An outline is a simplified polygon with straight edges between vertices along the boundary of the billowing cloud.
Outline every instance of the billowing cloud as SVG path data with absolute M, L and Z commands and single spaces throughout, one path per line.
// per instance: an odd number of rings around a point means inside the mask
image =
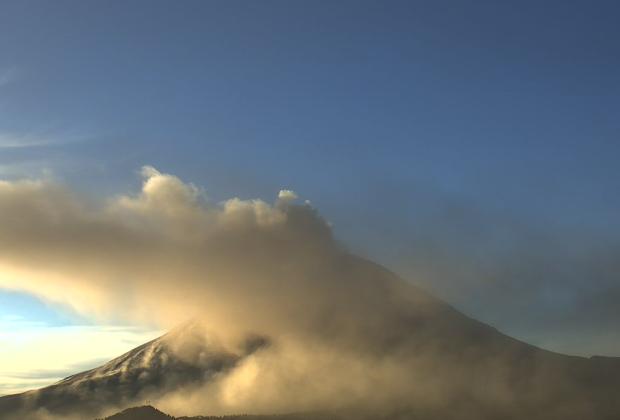
M 297 194 L 283 189 L 273 203 L 235 198 L 219 203 L 210 202 L 204 190 L 150 167 L 142 168 L 143 188 L 136 194 L 116 196 L 103 201 L 81 196 L 51 181 L 0 182 L 0 287 L 22 290 L 71 307 L 93 317 L 157 323 L 165 329 L 189 318 L 199 318 L 214 343 L 234 354 L 249 337 L 262 337 L 269 345 L 241 360 L 230 373 L 202 385 L 164 398 L 160 403 L 177 413 L 290 411 L 366 405 L 396 408 L 415 403 L 457 407 L 473 401 L 509 405 L 540 399 L 547 395 L 574 395 L 582 390 L 569 379 L 564 359 L 526 346 L 464 316 L 377 265 L 349 254 L 333 237 L 329 226 L 309 204 L 295 204 Z
M 329 319 L 330 323 L 347 321 L 354 330 L 372 322 L 376 315 L 363 299 L 388 294 L 390 285 L 368 278 L 371 271 L 355 273 L 349 256 L 332 237 L 330 229 L 311 206 L 291 204 L 294 192 L 282 192 L 273 205 L 260 200 L 231 199 L 221 203 L 209 203 L 199 188 L 146 166 L 142 171 L 144 182 L 140 194 L 118 196 L 101 203 L 92 202 L 48 181 L 26 181 L 0 183 L 0 212 L 5 222 L 0 227 L 1 266 L 0 283 L 3 287 L 25 290 L 45 298 L 70 305 L 79 312 L 105 318 L 111 315 L 137 321 L 154 319 L 164 326 L 171 326 L 193 315 L 207 315 L 215 328 L 227 323 L 226 330 L 268 330 L 276 326 L 292 330 L 329 330 L 326 317 L 344 304 L 356 310 L 355 319 Z M 379 313 L 390 313 L 388 303 Z

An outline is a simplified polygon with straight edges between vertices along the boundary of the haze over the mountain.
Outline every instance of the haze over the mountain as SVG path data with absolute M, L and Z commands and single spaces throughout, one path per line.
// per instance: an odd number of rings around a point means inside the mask
M 378 265 L 351 254 L 333 238 L 331 228 L 309 204 L 295 205 L 296 193 L 283 189 L 274 204 L 234 198 L 223 203 L 210 203 L 199 188 L 145 166 L 142 191 L 136 195 L 117 196 L 103 202 L 95 202 L 49 181 L 0 182 L 0 218 L 13 222 L 0 224 L 0 286 L 22 289 L 73 307 L 77 312 L 100 318 L 121 317 L 134 322 L 156 322 L 168 328 L 190 318 L 195 320 L 98 368 L 73 376 L 41 390 L 0 398 L 0 415 L 5 419 L 95 417 L 149 401 L 172 415 L 314 412 L 335 413 L 345 416 L 393 416 L 468 419 L 615 419 L 619 414 L 620 364 L 614 358 L 587 359 L 556 354 L 519 342 L 463 314 Z
M 286 338 L 249 335 L 231 348 L 214 339 L 201 321 L 187 322 L 164 336 L 143 345 L 98 368 L 71 376 L 43 389 L 0 398 L 0 419 L 86 418 L 104 415 L 147 401 L 176 415 L 223 414 L 254 412 L 269 413 L 269 407 L 278 412 L 295 409 L 305 411 L 328 410 L 330 418 L 420 418 L 473 419 L 525 418 L 556 419 L 613 419 L 619 414 L 620 359 L 572 357 L 545 351 L 510 338 L 490 327 L 467 317 L 409 285 L 395 283 L 389 272 L 364 260 L 351 257 L 350 263 L 374 275 L 378 286 L 401 287 L 400 293 L 409 302 L 398 310 L 401 316 L 397 330 L 403 334 L 379 336 L 355 344 L 332 337 L 333 343 L 287 342 Z M 302 365 L 297 352 L 305 346 Z M 311 418 L 325 418 L 324 411 Z M 247 404 L 237 404 L 248 398 Z

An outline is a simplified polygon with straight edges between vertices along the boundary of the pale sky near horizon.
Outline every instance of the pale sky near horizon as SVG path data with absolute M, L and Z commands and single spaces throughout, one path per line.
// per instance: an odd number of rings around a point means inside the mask
M 516 337 L 552 350 L 575 354 L 620 355 L 620 218 L 620 151 L 620 4 L 612 1 L 297 1 L 201 1 L 57 2 L 11 0 L 0 3 L 0 179 L 49 178 L 99 199 L 139 190 L 138 170 L 147 163 L 205 189 L 214 202 L 234 197 L 271 199 L 281 188 L 292 189 L 311 202 L 333 226 L 337 238 L 353 251 L 382 263 L 470 315 Z M 24 293 L 0 290 L 0 394 L 49 383 L 76 369 L 91 367 L 160 334 L 153 326 L 104 325 Z M 75 344 L 75 352 L 63 352 L 54 336 Z M 49 349 L 46 358 L 37 358 L 39 348 Z

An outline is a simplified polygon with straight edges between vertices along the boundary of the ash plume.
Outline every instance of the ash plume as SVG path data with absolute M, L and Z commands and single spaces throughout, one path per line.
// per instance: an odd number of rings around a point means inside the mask
M 200 380 L 176 386 L 176 392 L 155 395 L 160 407 L 176 415 L 242 413 L 266 413 L 365 407 L 369 410 L 441 409 L 465 418 L 528 416 L 543 414 L 545 419 L 585 418 L 599 413 L 617 380 L 600 375 L 587 359 L 562 356 L 528 346 L 462 314 L 377 265 L 350 254 L 333 236 L 330 227 L 310 204 L 296 205 L 297 194 L 283 189 L 274 203 L 236 198 L 212 204 L 200 188 L 150 167 L 142 168 L 143 189 L 138 193 L 97 201 L 48 180 L 0 182 L 0 287 L 27 291 L 103 321 L 121 318 L 135 323 L 154 322 L 166 329 L 193 318 L 198 331 L 166 342 L 166 354 L 193 366 L 205 362 L 204 347 L 231 356 L 222 366 Z M 152 364 L 157 351 L 139 356 L 145 365 Z

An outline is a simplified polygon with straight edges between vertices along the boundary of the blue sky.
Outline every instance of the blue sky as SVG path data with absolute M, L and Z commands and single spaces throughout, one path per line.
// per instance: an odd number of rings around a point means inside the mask
M 583 354 L 620 354 L 620 336 L 612 332 L 619 319 L 620 288 L 616 261 L 620 248 L 619 210 L 620 52 L 617 2 L 555 1 L 370 1 L 211 1 L 161 2 L 4 1 L 0 7 L 0 179 L 51 177 L 95 196 L 108 196 L 138 189 L 137 170 L 147 163 L 205 188 L 212 199 L 221 200 L 232 196 L 272 198 L 280 188 L 290 188 L 311 201 L 333 225 L 338 238 L 354 251 L 378 260 L 444 298 L 467 313 L 519 337 L 555 350 Z M 1 292 L 0 317 L 14 316 L 51 325 L 88 325 L 90 321 L 26 296 Z

